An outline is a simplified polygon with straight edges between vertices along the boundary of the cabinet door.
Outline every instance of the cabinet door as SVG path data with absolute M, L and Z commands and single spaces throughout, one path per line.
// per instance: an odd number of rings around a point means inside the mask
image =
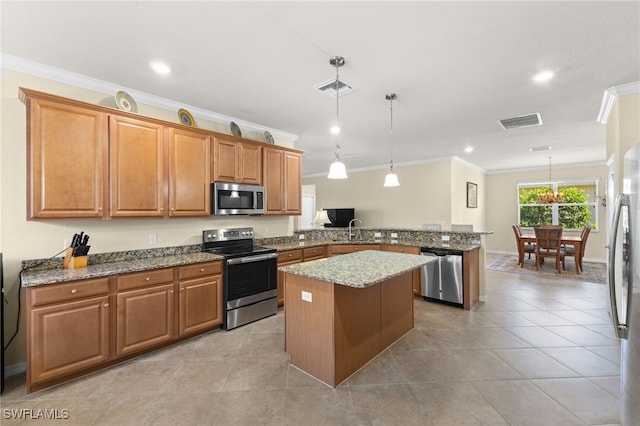
M 163 126 L 149 122 L 121 117 L 112 116 L 109 121 L 110 167 L 111 217 L 158 217 L 164 215 L 164 145 Z
M 210 198 L 210 147 L 211 141 L 210 137 L 197 133 L 181 129 L 170 128 L 169 136 L 169 216 L 209 216 L 211 211 Z
M 28 124 L 28 189 L 27 206 L 29 219 L 71 218 L 99 218 L 105 214 L 107 197 L 105 190 L 106 162 L 106 117 L 104 113 L 64 104 L 36 99 L 28 99 Z
M 107 295 L 100 297 L 30 309 L 29 321 L 29 335 L 27 352 L 29 376 L 27 380 L 28 386 L 34 383 L 45 381 L 76 372 L 94 366 L 101 364 L 109 360 L 109 299 Z
M 283 196 L 284 176 L 284 151 L 277 149 L 270 149 L 268 148 L 264 150 L 265 189 L 266 195 L 266 203 L 265 214 L 283 214 L 285 205 Z
M 237 142 L 217 138 L 214 138 L 213 175 L 213 181 L 238 182 L 239 178 L 238 163 Z
M 302 177 L 301 166 L 302 158 L 301 154 L 290 152 L 284 152 L 284 182 L 285 184 L 283 189 L 285 201 L 285 214 L 293 215 L 297 215 L 301 214 L 301 197 Z
M 192 280 L 180 282 L 179 286 L 180 290 L 179 297 L 180 312 L 179 329 L 180 336 L 187 334 L 196 332 L 222 324 L 222 286 L 221 277 L 208 277 Z
M 173 327 L 174 285 L 172 283 L 118 293 L 117 298 L 116 355 L 122 355 L 131 353 L 169 341 L 173 338 Z
M 303 249 L 295 249 L 293 250 L 283 251 L 278 254 L 278 260 L 277 267 L 301 263 L 303 258 Z M 277 298 L 279 306 L 283 305 L 285 300 L 285 288 L 284 277 L 285 273 L 277 270 Z
M 239 163 L 240 181 L 247 184 L 251 184 L 262 185 L 262 147 L 257 145 L 241 143 L 240 145 L 239 158 L 238 165 Z

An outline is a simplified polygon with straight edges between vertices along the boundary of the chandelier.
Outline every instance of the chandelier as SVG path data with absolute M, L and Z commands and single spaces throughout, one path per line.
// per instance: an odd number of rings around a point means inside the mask
M 330 179 L 345 179 L 349 176 L 347 176 L 345 164 L 341 161 L 340 154 L 341 147 L 340 146 L 340 140 L 339 101 L 339 82 L 339 68 L 345 64 L 344 58 L 339 56 L 330 57 L 330 64 L 336 68 L 336 79 L 335 83 L 336 97 L 336 124 L 332 130 L 336 135 L 335 157 L 334 162 L 330 165 L 330 169 L 327 177 Z
M 547 157 L 549 158 L 549 177 L 550 187 L 544 192 L 537 194 L 537 198 L 539 203 L 548 204 L 555 203 L 559 203 L 564 201 L 564 194 L 561 192 L 557 192 L 557 193 L 553 191 L 553 187 L 551 181 L 551 157 Z
M 393 100 L 397 99 L 397 95 L 395 93 L 391 94 L 388 94 L 384 97 L 389 100 L 390 106 L 390 172 L 386 175 L 384 183 L 384 187 L 392 187 L 399 186 L 399 181 L 397 176 L 394 172 L 393 167 Z

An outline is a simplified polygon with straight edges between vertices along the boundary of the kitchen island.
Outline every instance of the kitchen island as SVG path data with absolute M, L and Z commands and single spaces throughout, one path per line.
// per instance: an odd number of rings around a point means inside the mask
M 354 253 L 281 267 L 280 271 L 285 272 L 285 350 L 290 354 L 291 364 L 334 388 L 413 328 L 413 302 L 412 271 L 433 260 L 425 256 L 367 250 Z

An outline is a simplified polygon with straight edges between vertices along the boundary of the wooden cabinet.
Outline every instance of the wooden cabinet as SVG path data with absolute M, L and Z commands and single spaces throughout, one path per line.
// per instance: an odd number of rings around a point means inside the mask
M 116 356 L 124 355 L 146 349 L 171 340 L 174 336 L 174 295 L 173 268 L 117 276 L 117 290 L 116 343 Z
M 34 384 L 48 381 L 107 362 L 110 358 L 110 327 L 109 278 L 101 278 L 54 286 L 32 287 L 27 289 L 27 393 L 31 392 Z
M 394 252 L 411 254 L 420 255 L 420 247 L 398 245 L 392 244 L 387 244 L 381 247 L 385 251 Z M 422 296 L 421 291 L 421 269 L 417 267 L 412 273 L 413 293 L 415 297 Z
M 368 250 L 380 250 L 382 245 L 376 244 L 340 244 L 338 245 L 334 245 L 330 246 L 330 256 L 352 253 L 354 252 Z
M 266 203 L 265 214 L 296 215 L 301 214 L 301 198 L 302 176 L 301 167 L 302 161 L 302 157 L 301 153 L 292 151 L 274 148 L 264 148 L 264 182 L 266 194 Z
M 202 216 L 207 216 L 211 215 L 210 163 L 211 137 L 203 134 L 190 131 L 185 129 L 169 128 L 168 132 L 169 154 L 169 173 L 168 177 L 169 195 L 169 216 L 173 217 Z
M 107 200 L 106 183 L 107 169 L 106 114 L 98 111 L 88 110 L 71 104 L 58 102 L 37 97 L 37 92 L 24 90 L 21 94 L 27 106 L 27 219 L 82 218 L 102 218 L 106 213 Z
M 179 267 L 179 324 L 178 328 L 180 336 L 191 334 L 221 325 L 223 321 L 222 290 L 222 262 L 211 262 L 209 263 Z
M 213 174 L 213 181 L 218 181 L 262 185 L 262 148 L 259 144 L 218 137 L 214 137 Z
M 318 246 L 316 247 L 309 247 L 303 249 L 303 260 L 308 261 L 322 258 L 326 257 L 327 250 L 327 246 Z
M 293 250 L 289 250 L 278 253 L 278 267 L 291 265 L 302 262 L 303 249 L 295 249 Z M 279 307 L 285 303 L 284 297 L 285 291 L 284 277 L 284 273 L 278 270 L 277 275 L 277 298 Z
M 109 123 L 110 171 L 111 217 L 164 217 L 164 141 L 163 126 L 152 122 L 123 117 L 110 116 Z

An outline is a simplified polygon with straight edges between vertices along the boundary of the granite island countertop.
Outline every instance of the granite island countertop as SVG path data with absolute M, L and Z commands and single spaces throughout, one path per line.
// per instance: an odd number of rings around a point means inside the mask
M 132 260 L 100 263 L 81 268 L 73 269 L 65 269 L 61 268 L 36 270 L 28 270 L 22 273 L 21 283 L 22 287 L 29 287 L 102 277 L 119 274 L 144 271 L 148 270 L 194 264 L 219 260 L 223 260 L 222 256 L 204 252 L 193 252 L 184 254 L 156 257 L 143 258 Z
M 259 244 L 265 247 L 273 248 L 280 252 L 302 248 L 316 247 L 328 245 L 393 245 L 417 247 L 439 248 L 444 249 L 464 251 L 469 251 L 480 248 L 480 243 L 470 243 L 452 242 L 448 243 L 436 242 L 426 242 L 411 240 L 384 239 L 364 240 L 308 240 L 302 241 L 291 238 L 290 241 L 282 241 L 275 243 L 265 243 Z
M 364 251 L 311 261 L 280 267 L 280 271 L 341 285 L 360 288 L 365 288 L 412 270 L 435 260 L 434 258 L 417 255 L 371 250 Z

